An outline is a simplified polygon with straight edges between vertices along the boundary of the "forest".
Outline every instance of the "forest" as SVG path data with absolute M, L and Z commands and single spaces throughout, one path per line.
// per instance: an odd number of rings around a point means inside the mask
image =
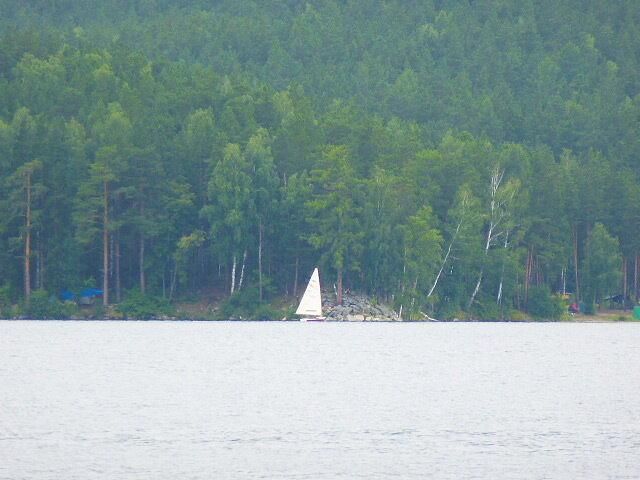
M 313 268 L 319 266 L 324 287 L 340 297 L 347 288 L 402 309 L 407 319 L 427 314 L 439 318 L 515 319 L 524 313 L 545 318 L 556 316 L 559 293 L 592 313 L 612 295 L 633 306 L 640 290 L 640 4 L 635 0 L 388 0 L 380 3 L 361 0 L 85 0 L 0 0 L 0 319 L 28 309 L 33 298 L 60 298 L 61 293 L 90 287 L 102 289 L 104 306 L 142 298 L 158 305 L 222 298 L 254 318 L 273 317 L 272 303 L 299 297 Z

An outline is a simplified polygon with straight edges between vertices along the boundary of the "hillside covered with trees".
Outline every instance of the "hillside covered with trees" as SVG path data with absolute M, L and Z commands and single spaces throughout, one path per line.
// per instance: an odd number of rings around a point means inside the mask
M 223 292 L 256 310 L 276 298 L 299 295 L 314 265 L 321 268 L 323 284 L 338 293 L 347 288 L 402 307 L 408 319 L 426 312 L 441 319 L 469 314 L 476 318 L 511 318 L 519 310 L 541 315 L 553 292 L 569 292 L 589 309 L 614 293 L 635 301 L 640 287 L 640 4 L 635 0 L 409 1 L 299 0 L 86 0 L 0 0 L 0 317 L 13 304 L 27 305 L 35 291 L 52 294 L 89 287 L 104 289 L 104 303 L 120 303 L 128 297 L 157 297 L 173 303 Z

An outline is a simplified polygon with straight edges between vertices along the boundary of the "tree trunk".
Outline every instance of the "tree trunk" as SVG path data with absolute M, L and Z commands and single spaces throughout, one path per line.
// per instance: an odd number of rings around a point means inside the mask
M 178 263 L 176 260 L 174 263 L 174 268 L 172 274 L 169 293 L 169 302 L 172 302 L 173 296 L 177 285 L 177 281 Z
M 638 254 L 636 253 L 635 263 L 633 271 L 633 294 L 634 300 L 638 301 Z
M 38 244 L 37 252 L 36 273 L 36 277 L 35 281 L 37 289 L 45 289 L 45 256 L 43 244 L 38 231 L 36 232 L 37 246 Z
M 502 260 L 501 273 L 498 292 L 497 297 L 497 304 L 500 305 L 502 301 L 503 284 L 504 280 L 505 266 L 505 259 L 503 258 Z M 504 247 L 505 251 L 504 255 L 506 255 L 506 250 L 508 247 L 508 242 L 509 232 L 508 229 L 505 233 L 505 238 Z
M 259 300 L 262 304 L 263 299 L 262 278 L 262 247 L 263 229 L 262 220 L 260 220 L 259 225 L 259 234 L 258 257 L 258 262 L 259 284 Z
M 574 259 L 574 263 L 575 285 L 575 291 L 576 301 L 579 302 L 580 300 L 579 276 L 578 269 L 578 229 L 576 224 L 573 228 L 574 252 L 573 251 Z
M 490 218 L 484 250 L 484 257 L 476 285 L 467 305 L 467 309 L 471 308 L 479 291 L 483 278 L 484 268 L 489 249 L 494 239 L 495 232 L 503 216 L 499 212 L 500 204 L 497 200 L 497 196 L 500 185 L 504 176 L 504 170 L 500 170 L 500 168 L 496 166 L 491 178 L 490 185 L 490 193 L 491 197 L 490 208 Z
M 44 254 L 42 250 L 42 245 L 40 244 L 38 251 L 37 260 L 36 283 L 37 288 L 44 289 L 44 278 L 45 274 L 44 261 Z
M 627 303 L 626 301 L 627 297 L 628 285 L 627 273 L 628 275 L 627 268 L 627 258 L 623 256 L 622 261 L 622 281 L 623 303 L 623 310 L 626 310 Z
M 338 268 L 337 285 L 337 304 L 342 306 L 343 302 L 343 291 L 342 287 L 343 281 L 343 272 L 341 267 L 339 270 Z
M 521 291 L 519 281 L 520 281 L 518 272 L 516 270 L 516 284 L 517 286 L 515 294 L 516 294 L 515 300 L 516 302 L 516 307 L 519 311 L 521 308 Z
M 299 256 L 296 256 L 295 265 L 294 279 L 293 292 L 294 297 L 297 297 L 298 281 L 299 260 Z
M 111 249 L 112 251 L 111 256 L 113 259 L 111 267 L 111 275 L 115 277 L 116 285 L 116 303 L 120 303 L 122 299 L 122 285 L 120 281 L 120 231 L 117 231 L 115 235 L 111 235 Z
M 528 293 L 530 281 L 531 269 L 532 249 L 527 249 L 527 258 L 525 270 L 524 289 L 524 302 L 526 306 L 528 299 Z
M 120 242 L 120 232 L 118 231 L 115 237 L 115 241 L 112 242 L 114 247 L 114 258 L 115 278 L 116 286 L 115 284 L 116 292 L 116 302 L 120 304 L 121 298 L 121 267 L 120 269 L 121 261 L 121 256 L 120 251 L 121 247 Z
M 247 250 L 245 250 L 243 254 L 243 259 L 241 268 L 241 272 L 238 287 L 238 291 L 242 288 L 244 276 L 246 262 L 247 256 Z
M 461 227 L 462 219 L 458 224 L 454 234 L 448 247 L 447 251 L 437 275 L 427 295 L 427 299 L 431 296 L 435 289 L 437 285 L 450 254 L 454 243 L 458 233 Z
M 484 269 L 484 264 L 481 268 L 476 285 L 467 305 L 467 309 L 471 308 L 479 291 L 483 279 Z M 488 256 L 488 251 L 490 247 L 492 238 L 494 225 L 491 223 L 488 230 L 485 244 L 484 253 L 484 257 Z M 492 200 L 492 212 L 493 210 L 493 202 Z
M 30 259 L 31 253 L 31 175 L 27 173 L 26 180 L 26 193 L 27 197 L 26 208 L 26 229 L 25 248 L 24 271 L 24 287 L 25 301 L 28 306 L 31 293 Z
M 138 240 L 138 272 L 140 279 L 140 292 L 144 295 L 147 288 L 146 280 L 144 274 L 144 233 L 141 227 L 140 232 L 140 237 Z M 144 222 L 144 202 L 140 200 L 140 222 Z
M 233 259 L 232 269 L 231 276 L 231 285 L 230 292 L 232 296 L 235 290 L 235 285 L 236 265 L 236 257 L 234 254 Z
M 404 295 L 405 287 L 406 265 L 407 250 L 405 246 L 403 253 L 403 265 L 401 281 L 400 290 Z
M 139 240 L 139 270 L 140 292 L 144 295 L 146 291 L 146 282 L 144 265 L 145 247 L 145 239 L 142 233 Z
M 467 305 L 467 310 L 470 309 L 475 300 L 475 298 L 477 295 L 479 291 L 483 277 L 483 273 L 485 272 L 481 268 L 476 285 Z
M 109 194 L 108 183 L 106 180 L 103 184 L 103 305 L 109 305 L 109 235 L 108 230 L 109 222 L 108 199 Z

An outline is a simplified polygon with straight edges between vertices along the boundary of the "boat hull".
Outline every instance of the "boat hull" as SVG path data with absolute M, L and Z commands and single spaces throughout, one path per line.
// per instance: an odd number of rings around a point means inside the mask
M 303 322 L 323 322 L 325 321 L 325 317 L 313 317 L 311 318 L 301 318 L 300 321 Z

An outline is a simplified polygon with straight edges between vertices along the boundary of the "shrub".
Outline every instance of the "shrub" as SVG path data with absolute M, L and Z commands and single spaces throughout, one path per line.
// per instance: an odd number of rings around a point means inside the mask
M 530 320 L 529 316 L 525 313 L 519 310 L 514 310 L 509 311 L 509 317 L 510 321 L 517 322 L 522 322 Z
M 591 300 L 585 300 L 581 306 L 581 309 L 585 315 L 595 315 L 597 311 L 595 301 Z
M 454 320 L 467 320 L 469 317 L 468 313 L 460 309 L 459 305 L 451 302 L 447 302 L 440 305 L 440 307 L 435 314 L 436 318 L 449 321 Z
M 0 288 L 0 318 L 11 318 L 14 314 L 12 305 L 16 295 L 15 291 L 11 285 L 5 282 Z
M 267 303 L 259 301 L 259 289 L 255 286 L 251 286 L 235 293 L 221 304 L 216 316 L 217 320 L 239 319 L 262 320 L 271 320 L 283 318 L 284 313 Z
M 68 318 L 76 313 L 76 305 L 61 302 L 44 290 L 34 290 L 31 295 L 28 304 L 26 302 L 22 304 L 19 310 L 19 314 L 27 317 L 31 319 L 64 319 Z
M 156 318 L 163 316 L 173 315 L 176 311 L 169 302 L 165 299 L 142 293 L 137 288 L 128 292 L 124 301 L 117 305 L 116 310 L 129 319 L 140 319 L 144 320 Z
M 272 306 L 268 304 L 261 304 L 253 311 L 250 317 L 253 320 L 278 320 L 284 316 L 283 312 L 280 311 Z
M 552 295 L 548 287 L 544 285 L 539 286 L 533 286 L 530 290 L 527 305 L 528 312 L 535 318 L 539 320 L 560 320 L 564 311 L 564 304 L 561 298 Z
M 7 283 L 3 284 L 5 285 L 0 286 L 0 307 L 6 307 L 12 305 L 13 293 L 14 293 L 12 287 Z
M 472 309 L 473 317 L 480 320 L 502 320 L 504 317 L 502 307 L 496 303 L 495 299 L 490 298 L 486 297 L 487 298 L 479 298 L 476 302 Z

